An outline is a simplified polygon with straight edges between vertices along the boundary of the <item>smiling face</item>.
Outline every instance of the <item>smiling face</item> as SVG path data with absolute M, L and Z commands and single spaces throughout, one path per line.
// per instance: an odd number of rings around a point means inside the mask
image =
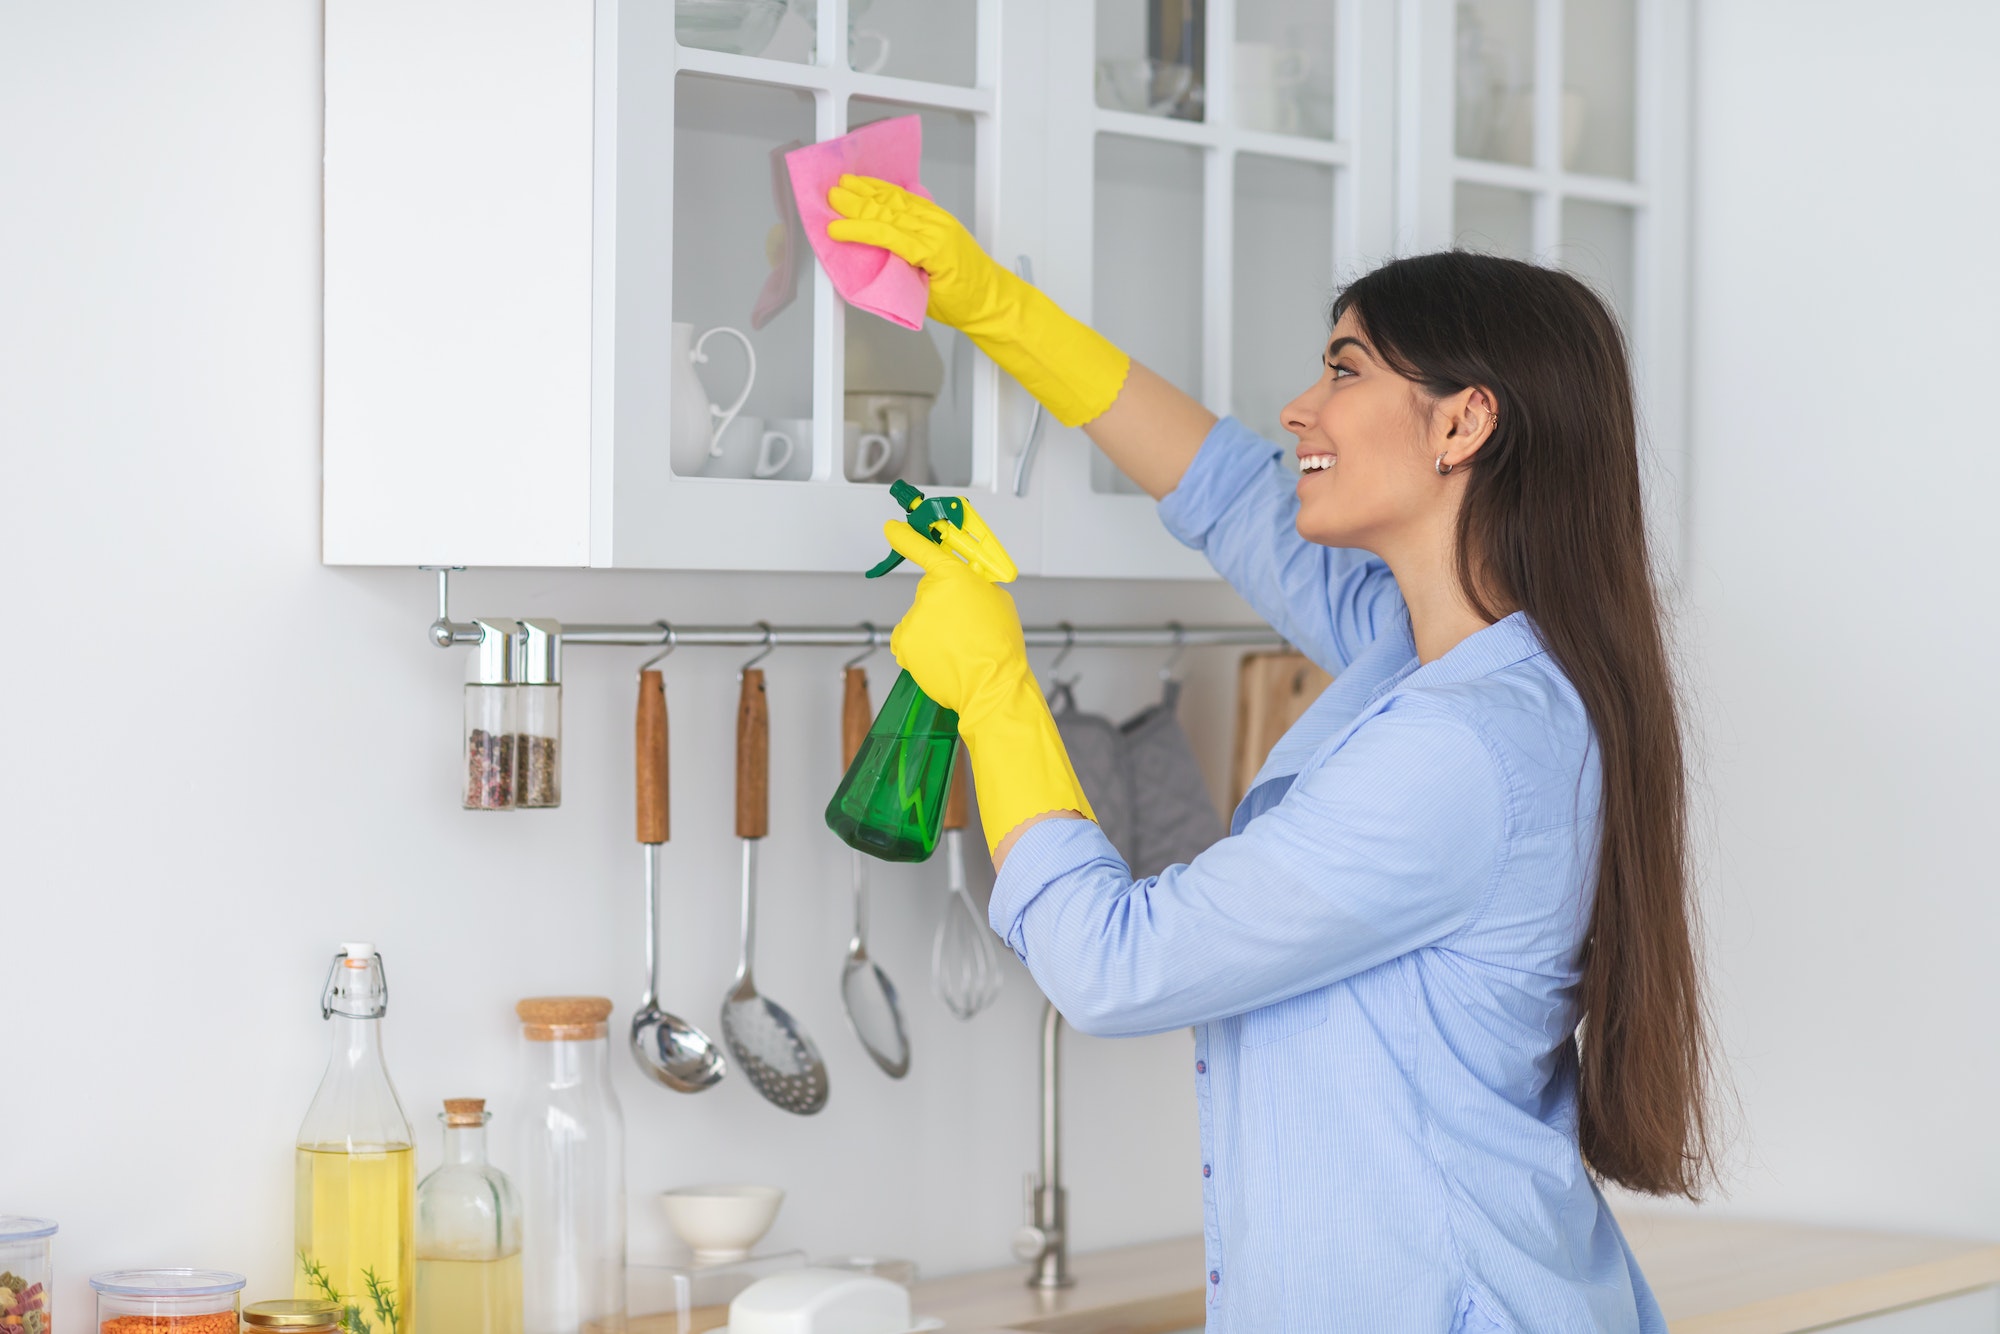
M 1281 422 L 1298 440 L 1300 510 L 1295 525 L 1302 536 L 1319 544 L 1367 550 L 1395 563 L 1395 551 L 1419 543 L 1434 549 L 1448 538 L 1464 488 L 1463 470 L 1491 430 L 1493 401 L 1488 391 L 1474 386 L 1440 399 L 1390 368 L 1375 351 L 1353 309 L 1344 311 L 1329 336 L 1318 381 L 1284 408 Z M 1439 457 L 1452 469 L 1450 476 L 1438 473 Z

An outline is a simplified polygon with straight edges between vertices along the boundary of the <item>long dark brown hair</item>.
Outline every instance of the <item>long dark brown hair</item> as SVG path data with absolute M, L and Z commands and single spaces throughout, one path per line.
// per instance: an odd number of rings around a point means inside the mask
M 1335 299 L 1333 319 L 1351 312 L 1385 364 L 1436 398 L 1483 386 L 1498 402 L 1497 428 L 1471 461 L 1457 528 L 1456 576 L 1475 609 L 1489 621 L 1522 609 L 1579 695 L 1595 732 L 1602 772 L 1601 835 L 1594 902 L 1583 951 L 1577 1040 L 1579 1137 L 1583 1157 L 1597 1175 L 1643 1193 L 1697 1197 L 1714 1172 L 1708 1101 L 1710 1057 L 1695 948 L 1688 864 L 1686 780 L 1673 677 L 1649 564 L 1633 393 L 1619 324 L 1589 287 L 1562 272 L 1508 259 L 1455 251 L 1397 260 L 1352 283 Z

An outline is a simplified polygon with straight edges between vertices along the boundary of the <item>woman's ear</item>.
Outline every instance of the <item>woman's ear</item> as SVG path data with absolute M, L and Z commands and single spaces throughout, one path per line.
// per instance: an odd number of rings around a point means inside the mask
M 1472 386 L 1439 400 L 1434 415 L 1434 444 L 1443 468 L 1454 468 L 1472 459 L 1494 432 L 1498 421 L 1497 398 L 1483 386 Z

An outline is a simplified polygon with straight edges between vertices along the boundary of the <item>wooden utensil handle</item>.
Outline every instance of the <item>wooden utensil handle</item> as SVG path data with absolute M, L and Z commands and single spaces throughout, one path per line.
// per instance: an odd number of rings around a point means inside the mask
M 669 840 L 668 725 L 662 672 L 648 669 L 640 674 L 635 733 L 636 771 L 636 824 L 638 841 L 645 844 L 658 844 Z
M 858 751 L 865 740 L 872 723 L 872 712 L 865 670 L 858 666 L 850 666 L 844 670 L 841 726 L 842 742 L 842 774 L 851 766 Z
M 954 770 L 948 793 L 942 827 L 948 830 L 965 828 L 968 823 L 968 801 L 971 778 L 963 741 L 954 751 Z
M 751 667 L 742 673 L 737 726 L 736 835 L 742 838 L 762 838 L 767 834 L 769 809 L 768 793 L 769 745 L 767 705 L 764 672 Z

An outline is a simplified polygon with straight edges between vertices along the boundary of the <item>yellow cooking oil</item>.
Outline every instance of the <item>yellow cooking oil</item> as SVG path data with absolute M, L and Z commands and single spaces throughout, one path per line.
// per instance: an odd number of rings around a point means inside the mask
M 499 1258 L 485 1260 L 419 1257 L 417 1264 L 417 1289 L 422 1309 L 424 1334 L 522 1334 L 522 1275 L 519 1251 Z
M 298 1146 L 295 1159 L 295 1297 L 333 1299 L 346 1307 L 345 1327 L 350 1334 L 414 1334 L 415 1224 L 416 1165 L 414 1147 L 399 1145 L 371 1149 L 364 1146 Z

